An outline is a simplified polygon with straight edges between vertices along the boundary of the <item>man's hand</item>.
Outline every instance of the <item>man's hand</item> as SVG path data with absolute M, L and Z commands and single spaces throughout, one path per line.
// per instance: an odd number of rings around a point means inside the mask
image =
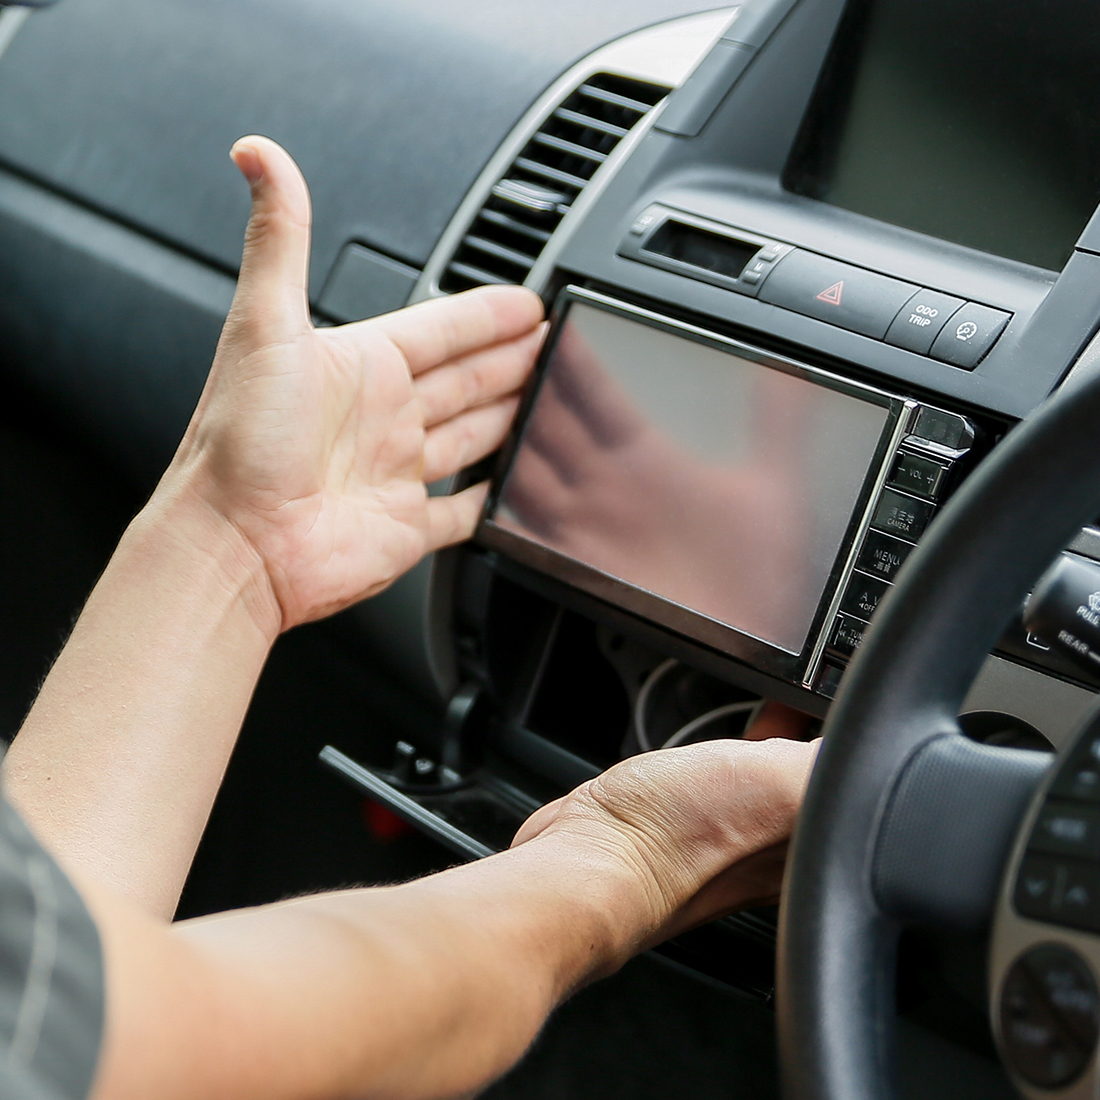
M 173 911 L 260 671 L 278 632 L 378 592 L 429 551 L 471 535 L 485 490 L 477 486 L 451 497 L 429 498 L 426 484 L 484 456 L 500 445 L 541 338 L 541 302 L 520 287 L 475 291 L 343 328 L 313 329 L 306 294 L 310 212 L 306 184 L 286 152 L 264 138 L 239 141 L 234 157 L 252 185 L 254 203 L 238 290 L 207 384 L 180 449 L 150 501 L 125 533 L 5 760 L 6 790 L 42 838 L 65 858 L 166 918 Z
M 91 883 L 81 885 L 101 931 L 108 965 L 108 1027 L 95 1100 L 257 1100 L 360 1096 L 411 1099 L 475 1094 L 520 1057 L 556 1005 L 578 987 L 613 971 L 638 950 L 723 912 L 776 894 L 781 860 L 816 746 L 776 740 L 765 743 L 722 741 L 645 754 L 627 761 L 531 818 L 510 851 L 401 885 L 320 895 L 163 927 Z
M 235 144 L 232 157 L 252 186 L 253 205 L 238 288 L 207 385 L 183 443 L 165 479 L 172 492 L 210 505 L 210 518 L 242 541 L 245 554 L 254 554 L 270 584 L 271 601 L 262 610 L 279 631 L 332 613 L 384 588 L 428 552 L 471 536 L 486 487 L 430 499 L 424 484 L 449 475 L 491 453 L 503 439 L 542 335 L 542 306 L 535 294 L 519 288 L 486 288 L 340 328 L 316 329 L 310 321 L 307 288 L 311 208 L 305 182 L 288 154 L 268 138 L 248 137 Z
M 760 741 L 718 740 L 641 754 L 621 763 L 532 815 L 518 832 L 512 847 L 557 835 L 581 852 L 597 848 L 622 869 L 622 879 L 633 883 L 638 894 L 632 904 L 632 936 L 621 947 L 629 954 L 747 905 L 768 903 L 778 898 L 787 844 L 819 744 L 775 738 Z

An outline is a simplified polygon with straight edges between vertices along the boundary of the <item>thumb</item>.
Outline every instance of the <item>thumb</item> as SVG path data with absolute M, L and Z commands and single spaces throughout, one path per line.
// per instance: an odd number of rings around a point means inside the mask
M 252 195 L 252 210 L 246 236 L 239 279 L 230 321 L 247 343 L 255 346 L 291 340 L 310 326 L 308 292 L 311 210 L 309 194 L 303 175 L 287 151 L 270 139 L 254 135 L 238 139 L 231 151 L 231 158 L 250 184 Z

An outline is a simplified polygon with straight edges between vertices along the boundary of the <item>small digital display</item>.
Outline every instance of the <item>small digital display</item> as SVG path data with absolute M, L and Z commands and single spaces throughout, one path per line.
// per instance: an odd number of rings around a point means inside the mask
M 964 0 L 851 0 L 789 164 L 785 182 L 790 190 L 893 224 L 1047 269 L 1061 270 L 1100 198 L 1100 5 L 1083 0 L 999 0 L 995 3 L 969 3 Z
M 801 653 L 891 414 L 890 408 L 784 370 L 582 303 L 573 303 L 561 328 L 490 520 L 495 525 L 597 571 L 791 653 Z

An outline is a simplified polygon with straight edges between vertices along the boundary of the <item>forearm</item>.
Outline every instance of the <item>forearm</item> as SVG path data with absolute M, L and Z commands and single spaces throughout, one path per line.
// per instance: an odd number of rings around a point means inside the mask
M 238 1100 L 309 1097 L 426 1098 L 467 1094 L 501 1073 L 523 1054 L 551 1009 L 576 986 L 617 966 L 644 936 L 637 887 L 612 855 L 550 837 L 496 857 L 407 885 L 321 896 L 176 926 L 172 929 L 121 926 L 112 907 L 92 898 L 108 956 L 108 1037 L 96 1100 L 192 1097 Z
M 244 549 L 198 504 L 163 488 L 131 525 L 95 589 L 4 761 L 5 789 L 43 841 L 64 858 L 164 917 L 172 914 L 274 632 L 261 629 L 262 591 Z

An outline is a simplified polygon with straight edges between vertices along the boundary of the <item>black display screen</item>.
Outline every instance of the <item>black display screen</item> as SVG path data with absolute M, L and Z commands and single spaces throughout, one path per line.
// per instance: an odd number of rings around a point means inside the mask
M 998 0 L 982 4 L 961 0 L 854 0 L 845 15 L 784 180 L 790 190 L 893 224 L 1048 269 L 1060 270 L 1100 199 L 1100 5 L 1092 0 Z

